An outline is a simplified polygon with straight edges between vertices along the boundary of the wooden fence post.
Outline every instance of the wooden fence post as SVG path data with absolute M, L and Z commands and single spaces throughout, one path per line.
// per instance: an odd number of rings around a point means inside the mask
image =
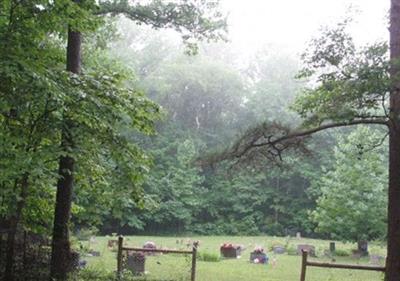
M 123 238 L 124 237 L 120 236 L 118 238 L 118 244 L 117 261 L 117 275 L 119 279 L 121 277 L 122 267 L 122 254 L 123 242 Z
M 198 244 L 196 241 L 193 245 L 192 254 L 192 260 L 191 277 L 191 281 L 195 281 L 196 277 L 196 268 L 197 252 L 197 248 Z
M 301 272 L 300 281 L 305 281 L 306 274 L 306 270 L 307 262 L 308 252 L 304 250 L 302 250 L 302 259 Z

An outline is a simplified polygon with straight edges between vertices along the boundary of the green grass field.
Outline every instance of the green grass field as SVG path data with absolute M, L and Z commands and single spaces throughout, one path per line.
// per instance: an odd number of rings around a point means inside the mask
M 188 249 L 186 244 L 196 240 L 200 241 L 199 251 L 218 255 L 220 245 L 226 242 L 244 245 L 246 249 L 240 259 L 224 259 L 218 262 L 197 261 L 196 281 L 234 281 L 238 280 L 249 281 L 299 281 L 301 260 L 300 256 L 287 254 L 275 255 L 269 250 L 273 245 L 280 244 L 285 245 L 291 249 L 295 249 L 298 244 L 310 244 L 316 246 L 317 257 L 312 260 L 324 262 L 331 262 L 330 258 L 323 256 L 324 250 L 329 248 L 329 241 L 308 239 L 284 238 L 260 236 L 256 237 L 238 237 L 218 236 L 196 237 L 157 237 L 131 236 L 125 238 L 125 245 L 129 246 L 140 247 L 147 241 L 154 241 L 158 247 L 173 249 Z M 146 262 L 146 278 L 153 280 L 189 280 L 191 256 L 159 255 L 147 257 Z M 308 267 L 306 281 L 379 281 L 383 280 L 383 275 L 377 272 L 352 270 L 312 268 Z M 85 257 L 90 268 L 112 271 L 116 271 L 116 253 L 107 248 L 107 242 L 112 237 L 97 237 L 95 242 L 90 244 L 90 248 L 101 252 L 101 257 Z M 261 246 L 266 250 L 270 260 L 275 259 L 275 265 L 250 264 L 249 259 L 250 253 L 256 246 Z M 360 264 L 369 265 L 369 258 L 356 259 L 349 257 L 336 257 L 336 263 Z M 371 243 L 369 247 L 370 254 L 385 255 L 385 248 L 380 245 Z M 350 251 L 356 247 L 354 244 L 344 244 L 336 241 L 336 249 Z M 86 247 L 89 242 L 82 242 Z

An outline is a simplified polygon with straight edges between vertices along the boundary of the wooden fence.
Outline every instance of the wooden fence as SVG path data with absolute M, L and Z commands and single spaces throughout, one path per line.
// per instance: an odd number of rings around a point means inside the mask
M 305 281 L 306 275 L 306 270 L 307 266 L 314 267 L 330 268 L 345 269 L 360 270 L 379 271 L 383 272 L 385 271 L 385 267 L 368 266 L 355 265 L 339 264 L 326 263 L 312 262 L 308 261 L 308 252 L 303 250 L 302 253 L 302 261 L 301 272 L 300 281 Z
M 198 244 L 194 243 L 191 251 L 176 250 L 158 249 L 153 249 L 125 247 L 123 245 L 123 238 L 121 235 L 118 239 L 117 265 L 117 272 L 118 276 L 120 276 L 123 269 L 123 251 L 147 252 L 155 253 L 172 254 L 177 254 L 190 255 L 192 256 L 191 265 L 191 281 L 195 281 L 196 277 L 196 266 L 197 252 L 197 248 Z

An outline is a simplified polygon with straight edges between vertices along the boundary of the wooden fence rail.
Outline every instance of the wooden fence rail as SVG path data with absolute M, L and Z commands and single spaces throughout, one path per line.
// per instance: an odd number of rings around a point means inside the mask
M 326 263 L 312 262 L 308 261 L 308 252 L 303 250 L 302 253 L 302 261 L 301 272 L 300 281 L 305 281 L 306 275 L 306 270 L 307 266 L 315 267 L 330 268 L 344 269 L 361 270 L 379 271 L 383 272 L 385 271 L 385 267 L 368 266 L 355 265 L 339 264 Z
M 123 251 L 147 252 L 157 253 L 172 254 L 182 254 L 186 255 L 188 254 L 192 255 L 191 268 L 191 281 L 195 281 L 196 277 L 196 270 L 197 252 L 197 248 L 198 244 L 194 243 L 191 251 L 176 250 L 158 249 L 134 248 L 136 247 L 124 247 L 123 244 L 123 238 L 121 235 L 118 239 L 117 265 L 117 272 L 118 276 L 121 276 L 122 269 L 122 265 Z

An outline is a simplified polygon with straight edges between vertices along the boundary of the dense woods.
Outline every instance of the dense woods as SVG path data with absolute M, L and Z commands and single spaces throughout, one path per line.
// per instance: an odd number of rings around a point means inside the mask
M 202 159 L 219 152 L 234 143 L 239 136 L 259 123 L 277 121 L 295 125 L 300 123 L 300 118 L 290 107 L 305 85 L 305 80 L 295 78 L 301 62 L 286 54 L 279 54 L 276 49 L 261 50 L 246 62 L 238 61 L 233 53 L 229 53 L 229 44 L 199 44 L 199 54 L 192 56 L 183 55 L 185 47 L 161 33 L 137 27 L 122 19 L 117 26 L 125 36 L 111 46 L 111 55 L 127 64 L 136 74 L 138 86 L 162 107 L 163 117 L 157 124 L 157 135 L 149 138 L 140 137 L 132 131 L 125 131 L 135 143 L 140 143 L 152 158 L 153 165 L 143 184 L 144 197 L 142 203 L 144 208 L 129 198 L 122 196 L 111 211 L 98 210 L 98 229 L 105 234 L 115 232 L 145 234 L 197 233 L 202 234 L 247 234 L 294 235 L 298 232 L 315 237 L 329 237 L 332 232 L 316 232 L 317 221 L 310 216 L 324 190 L 330 189 L 321 178 L 336 167 L 335 151 L 342 149 L 339 142 L 354 129 L 338 129 L 328 133 L 321 133 L 312 139 L 307 149 L 285 153 L 281 162 L 271 162 L 268 157 L 234 160 L 211 164 L 203 163 Z M 385 136 L 385 132 L 372 127 L 376 139 L 369 140 L 370 131 L 363 131 L 362 137 L 351 137 L 348 153 L 354 153 L 356 162 L 367 161 L 373 156 L 376 165 L 385 171 L 386 157 L 375 158 L 372 153 L 385 154 L 378 145 Z M 75 218 L 77 228 L 93 225 L 93 202 L 85 192 L 80 211 Z M 378 204 L 381 215 L 378 220 L 384 225 L 385 219 L 385 209 L 383 204 Z M 385 174 L 377 171 L 377 181 L 385 185 Z M 379 230 L 367 238 L 385 238 Z M 352 167 L 352 163 L 344 163 L 343 171 Z M 384 196 L 385 191 L 381 189 L 378 193 Z M 77 203 L 80 198 L 78 189 Z

